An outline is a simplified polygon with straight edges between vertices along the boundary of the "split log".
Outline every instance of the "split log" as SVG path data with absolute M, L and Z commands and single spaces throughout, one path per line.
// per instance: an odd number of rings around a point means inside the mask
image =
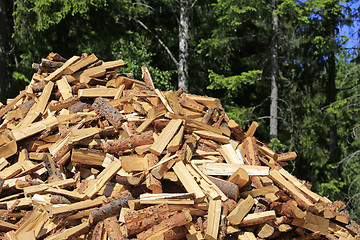
M 239 189 L 238 185 L 234 184 L 234 183 L 217 178 L 216 177 L 208 176 L 208 177 L 226 196 L 235 200 L 237 200 L 239 195 Z
M 112 153 L 117 153 L 122 152 L 129 149 L 133 149 L 138 146 L 147 145 L 154 143 L 153 133 L 152 131 L 148 131 L 139 134 L 135 134 L 130 137 L 119 140 L 118 140 L 111 142 L 107 142 L 101 143 L 101 147 L 103 148 L 105 152 Z
M 306 214 L 306 213 L 301 210 L 296 206 L 295 205 L 290 203 L 272 202 L 270 205 L 271 209 L 274 209 L 277 214 L 280 215 L 284 215 L 290 218 L 304 218 Z
M 255 202 L 253 198 L 249 195 L 246 199 L 240 202 L 236 207 L 227 217 L 227 218 L 232 225 L 237 225 L 242 222 L 243 219 L 250 210 L 254 204 Z
M 103 116 L 117 129 L 119 129 L 121 125 L 122 122 L 120 122 L 124 119 L 120 112 L 111 106 L 104 98 L 100 97 L 97 97 L 92 106 L 99 115 Z

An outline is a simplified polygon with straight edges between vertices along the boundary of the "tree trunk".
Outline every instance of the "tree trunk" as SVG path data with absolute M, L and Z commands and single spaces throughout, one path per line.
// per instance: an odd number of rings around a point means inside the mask
M 187 60 L 188 56 L 188 42 L 187 42 L 189 34 L 189 5 L 187 0 L 180 0 L 180 11 L 179 32 L 179 54 L 178 75 L 178 87 L 181 88 L 185 89 L 185 91 L 188 91 L 188 64 Z
M 331 49 L 328 58 L 328 70 L 327 68 L 328 78 L 326 84 L 326 105 L 328 106 L 336 101 L 336 83 L 335 85 L 336 77 L 336 71 L 337 73 L 336 64 L 336 55 L 335 57 L 336 45 L 335 33 L 336 25 L 336 15 L 332 15 L 329 20 L 330 22 L 328 25 L 328 33 L 330 37 L 331 45 Z M 329 141 L 330 163 L 334 163 L 338 162 L 340 157 L 340 153 L 338 143 L 338 138 L 336 122 L 336 117 L 334 113 L 329 116 Z
M 4 89 L 4 84 L 6 80 L 6 68 L 7 70 L 6 63 L 6 51 L 7 35 L 7 31 L 8 31 L 7 27 L 8 21 L 7 23 L 6 5 L 5 1 L 0 1 L 0 101 L 4 103 L 4 93 L 3 95 Z
M 279 24 L 279 20 L 278 16 L 275 12 L 278 4 L 278 0 L 272 0 L 272 24 L 273 32 L 271 44 L 271 93 L 270 100 L 271 98 L 270 113 L 270 139 L 277 138 L 278 132 L 278 88 L 277 84 L 278 78 L 278 64 L 277 60 L 278 56 L 278 38 Z

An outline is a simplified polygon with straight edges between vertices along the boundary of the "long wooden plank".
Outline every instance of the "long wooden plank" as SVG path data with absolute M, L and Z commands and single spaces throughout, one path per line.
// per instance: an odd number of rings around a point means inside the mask
M 249 165 L 237 164 L 217 163 L 204 163 L 203 165 L 199 167 L 205 175 L 213 175 L 230 176 L 240 167 L 244 169 L 248 174 L 250 176 L 265 176 L 269 175 L 269 167 L 265 166 L 259 166 Z
M 67 213 L 73 211 L 77 211 L 89 208 L 95 207 L 101 205 L 106 198 L 105 196 L 101 196 L 93 200 L 86 200 L 74 203 L 59 207 L 54 207 L 50 208 L 49 212 L 52 216 L 54 215 Z
M 33 135 L 42 131 L 46 129 L 46 128 L 50 128 L 58 124 L 58 121 L 56 117 L 54 116 L 49 118 L 48 118 L 41 121 L 30 124 L 28 127 L 24 128 L 17 128 L 13 130 L 12 131 L 11 133 L 13 137 L 16 141 L 18 141 Z
M 27 115 L 21 122 L 19 127 L 17 128 L 24 128 L 29 126 L 39 115 L 43 113 L 48 103 L 49 98 L 51 94 L 54 84 L 53 82 L 48 82 L 48 83 L 45 87 L 41 95 L 37 104 L 32 107 Z
M 321 196 L 315 193 L 310 190 L 295 177 L 288 172 L 284 169 L 283 168 L 279 170 L 279 173 L 286 178 L 294 185 L 307 195 L 314 203 L 318 202 L 321 198 Z
M 108 165 L 96 178 L 94 182 L 90 185 L 88 187 L 85 191 L 84 194 L 89 198 L 91 198 L 96 195 L 95 194 L 101 190 L 101 188 L 105 186 L 107 182 L 109 182 L 114 175 L 120 170 L 121 166 L 121 162 L 117 160 L 115 160 Z
M 79 60 L 81 58 L 78 56 L 74 56 L 72 57 L 64 63 L 61 67 L 57 69 L 49 75 L 43 80 L 47 81 L 52 81 L 57 79 L 64 70 L 72 64 Z
M 269 177 L 277 184 L 283 189 L 286 190 L 291 193 L 296 202 L 301 206 L 307 209 L 311 206 L 315 205 L 308 199 L 304 196 L 302 192 L 296 188 L 293 184 L 285 179 L 277 170 L 273 169 L 271 169 L 270 172 Z
M 214 240 L 218 239 L 218 234 L 220 221 L 221 213 L 221 200 L 213 200 L 211 199 L 209 204 L 207 228 L 206 227 L 205 239 L 208 240 Z

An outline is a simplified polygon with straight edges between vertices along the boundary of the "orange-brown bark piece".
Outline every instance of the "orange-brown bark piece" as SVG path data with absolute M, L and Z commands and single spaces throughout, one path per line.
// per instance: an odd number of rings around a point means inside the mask
M 121 121 L 124 119 L 120 112 L 110 105 L 104 98 L 100 97 L 97 97 L 92 106 L 98 114 L 105 117 L 115 128 L 119 129 L 121 125 Z
M 148 131 L 140 134 L 135 134 L 130 137 L 115 141 L 111 142 L 109 142 L 101 143 L 101 147 L 103 148 L 105 152 L 112 153 L 118 153 L 129 149 L 133 149 L 138 146 L 147 145 L 151 144 L 154 142 L 153 133 L 152 131 Z
M 277 214 L 280 215 L 284 215 L 290 218 L 303 218 L 305 217 L 305 213 L 302 211 L 296 206 L 290 203 L 272 202 L 270 205 L 271 209 L 274 209 Z
M 132 236 L 136 234 L 140 233 L 158 224 L 176 214 L 174 213 L 176 212 L 159 212 L 161 213 L 154 214 L 149 217 L 134 219 L 137 221 L 131 221 L 133 222 L 126 223 L 126 227 L 128 236 Z
M 104 227 L 107 233 L 107 239 L 110 240 L 122 240 L 127 239 L 122 233 L 120 230 L 120 225 L 117 221 L 116 215 L 112 217 L 106 218 L 104 221 Z
M 159 224 L 152 227 L 146 231 L 142 232 L 137 235 L 137 239 L 140 240 L 144 240 L 153 235 L 160 232 L 168 230 L 172 228 L 182 226 L 191 221 L 192 219 L 190 213 L 186 211 L 182 211 L 182 212 L 176 214 L 164 220 Z
M 103 231 L 104 223 L 105 222 L 101 221 L 97 223 L 92 233 L 92 235 L 91 240 L 102 240 L 103 235 Z

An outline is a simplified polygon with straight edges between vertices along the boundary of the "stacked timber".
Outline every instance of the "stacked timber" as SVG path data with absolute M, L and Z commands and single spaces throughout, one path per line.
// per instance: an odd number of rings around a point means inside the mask
M 32 64 L 37 70 L 27 88 L 0 108 L 0 234 L 3 239 L 13 240 L 54 239 L 193 239 L 359 239 L 359 226 L 351 220 L 343 202 L 339 201 L 334 202 L 311 191 L 308 184 L 296 178 L 282 167 L 297 157 L 295 152 L 278 154 L 254 136 L 258 124 L 254 121 L 246 132 L 234 121 L 228 118 L 218 99 L 184 93 L 183 88 L 176 91 L 161 91 L 155 88 L 147 67 L 142 67 L 142 80 L 135 80 L 132 74 L 121 74 L 117 71 L 125 65 L 122 60 L 107 62 L 101 61 L 93 54 L 85 54 L 65 59 L 58 54 L 51 53 L 38 64 Z

